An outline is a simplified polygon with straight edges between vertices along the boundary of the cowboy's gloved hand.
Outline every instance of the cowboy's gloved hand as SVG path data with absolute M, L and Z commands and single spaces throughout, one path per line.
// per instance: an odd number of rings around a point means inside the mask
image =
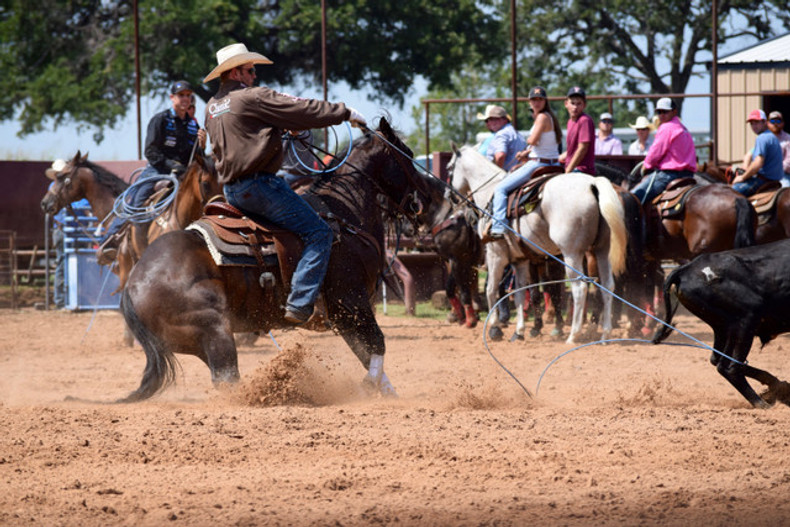
M 367 122 L 364 116 L 360 112 L 353 108 L 347 107 L 349 111 L 349 116 L 348 120 L 351 122 L 352 126 L 360 125 L 364 127 L 367 127 Z

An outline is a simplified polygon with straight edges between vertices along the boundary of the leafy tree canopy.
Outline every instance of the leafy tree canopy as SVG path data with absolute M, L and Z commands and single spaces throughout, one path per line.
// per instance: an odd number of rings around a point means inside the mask
M 570 86 L 582 85 L 589 95 L 606 94 L 685 93 L 692 76 L 706 75 L 712 52 L 712 12 L 709 0 L 655 0 L 647 3 L 625 0 L 519 0 L 517 7 L 517 55 L 519 96 L 526 96 L 531 86 L 543 85 L 550 95 L 564 95 Z M 719 0 L 718 5 L 718 38 L 720 49 L 730 40 L 747 36 L 755 42 L 770 37 L 782 28 L 790 30 L 790 15 L 786 0 Z M 428 94 L 429 98 L 449 97 L 454 89 L 458 98 L 510 97 L 510 60 L 509 56 L 481 72 L 485 76 L 469 89 L 460 78 L 451 90 L 435 90 Z M 457 133 L 461 125 L 443 105 L 431 105 L 431 147 L 456 138 L 445 133 Z M 625 123 L 640 114 L 648 115 L 647 100 L 614 101 L 614 109 L 619 123 Z M 587 112 L 593 115 L 608 110 L 608 101 L 589 101 Z M 527 118 L 528 105 L 518 107 L 518 128 L 527 129 L 531 123 Z M 495 10 L 509 15 L 510 0 L 501 0 Z M 509 48 L 509 33 L 504 30 L 498 41 L 503 48 Z M 566 115 L 561 103 L 553 106 L 562 120 Z M 414 115 L 424 124 L 422 108 Z M 473 110 L 480 111 L 485 104 L 478 104 Z
M 5 74 L 0 79 L 0 120 L 19 119 L 22 135 L 72 122 L 96 130 L 95 139 L 101 141 L 103 128 L 115 125 L 134 104 L 134 24 L 132 0 L 39 0 L 33 10 L 26 0 L 6 0 L 0 7 L 0 63 Z M 401 104 L 416 75 L 427 77 L 432 87 L 447 87 L 458 64 L 499 60 L 503 50 L 496 39 L 504 22 L 490 6 L 496 0 L 401 0 L 397 2 L 372 2 L 365 0 L 327 0 L 327 65 L 329 82 L 346 81 L 352 88 L 371 87 L 377 100 Z M 199 82 L 215 65 L 215 51 L 229 43 L 242 42 L 275 62 L 258 71 L 263 82 L 283 85 L 294 81 L 321 82 L 321 17 L 320 0 L 139 0 L 139 35 L 142 93 L 163 95 L 172 81 L 183 77 L 194 82 L 197 95 L 206 101 L 217 87 Z

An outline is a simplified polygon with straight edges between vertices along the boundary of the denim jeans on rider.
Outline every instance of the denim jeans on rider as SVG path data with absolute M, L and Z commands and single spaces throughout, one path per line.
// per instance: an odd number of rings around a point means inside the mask
M 256 177 L 224 185 L 224 195 L 229 203 L 252 216 L 259 216 L 280 227 L 292 231 L 300 237 L 304 246 L 303 251 L 292 278 L 291 289 L 287 302 L 287 308 L 306 316 L 311 315 L 327 270 L 333 237 L 331 229 L 306 202 L 293 191 L 284 179 L 273 174 L 261 173 Z
M 756 193 L 759 187 L 764 185 L 770 181 L 761 177 L 754 176 L 744 181 L 733 184 L 732 188 L 743 195 L 747 197 L 751 196 Z
M 645 177 L 642 180 L 631 192 L 639 199 L 642 204 L 651 203 L 656 196 L 664 191 L 670 182 L 676 179 L 687 177 L 693 177 L 694 173 L 690 171 L 658 170 Z
M 549 163 L 542 163 L 536 160 L 532 159 L 511 173 L 506 174 L 504 179 L 495 188 L 493 199 L 493 214 L 494 222 L 491 229 L 491 234 L 503 234 L 508 226 L 506 218 L 507 210 L 507 197 L 510 192 L 526 183 L 531 177 L 534 171 L 540 167 L 549 166 Z

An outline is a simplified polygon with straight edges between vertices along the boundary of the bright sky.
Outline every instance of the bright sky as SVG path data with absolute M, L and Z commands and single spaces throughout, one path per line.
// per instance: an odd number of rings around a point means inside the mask
M 106 129 L 104 142 L 97 144 L 92 137 L 92 130 L 77 134 L 73 124 L 60 127 L 55 131 L 47 131 L 30 135 L 23 138 L 16 137 L 19 127 L 17 121 L 7 121 L 0 123 L 0 159 L 11 160 L 53 160 L 57 158 L 71 158 L 79 149 L 84 154 L 88 151 L 90 159 L 98 161 L 131 160 L 137 159 L 136 111 L 133 105 L 127 117 L 116 130 Z M 416 124 L 411 117 L 411 107 L 419 104 L 420 95 L 415 88 L 401 110 L 394 105 L 386 106 L 367 100 L 366 93 L 352 91 L 346 86 L 338 85 L 337 89 L 330 88 L 329 100 L 333 102 L 343 102 L 359 111 L 369 120 L 382 114 L 384 108 L 392 117 L 394 126 L 405 134 L 415 130 Z M 154 114 L 170 107 L 169 98 L 154 100 L 143 98 L 141 102 L 141 118 L 143 149 L 147 124 Z M 304 97 L 323 98 L 321 87 L 315 90 L 308 89 L 299 91 L 281 87 L 281 91 Z M 198 99 L 196 116 L 202 123 L 205 107 L 204 103 Z M 424 95 L 426 89 L 424 82 L 417 82 L 416 85 Z

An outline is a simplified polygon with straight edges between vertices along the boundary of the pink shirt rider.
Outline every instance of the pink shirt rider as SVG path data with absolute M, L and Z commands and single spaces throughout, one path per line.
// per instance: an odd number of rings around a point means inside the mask
M 656 134 L 653 144 L 650 148 L 644 161 L 644 169 L 649 170 L 653 169 L 677 171 L 696 171 L 696 154 L 692 136 L 676 116 L 669 121 L 661 125 Z

